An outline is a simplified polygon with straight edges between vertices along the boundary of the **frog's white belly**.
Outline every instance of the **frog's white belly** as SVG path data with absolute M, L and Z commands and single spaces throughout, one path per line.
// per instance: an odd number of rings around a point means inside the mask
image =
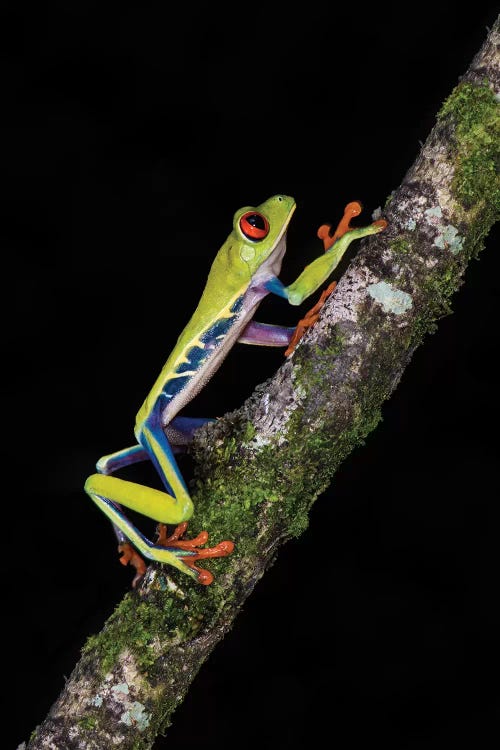
M 258 306 L 267 293 L 262 287 L 257 289 L 251 286 L 243 296 L 240 308 L 231 319 L 225 319 L 227 330 L 218 336 L 210 337 L 210 327 L 198 338 L 203 342 L 202 346 L 194 345 L 186 348 L 185 355 L 186 361 L 179 373 L 179 368 L 167 378 L 162 393 L 162 398 L 165 405 L 162 411 L 161 422 L 165 426 L 178 414 L 181 409 L 199 393 L 217 370 L 246 327 L 253 317 Z

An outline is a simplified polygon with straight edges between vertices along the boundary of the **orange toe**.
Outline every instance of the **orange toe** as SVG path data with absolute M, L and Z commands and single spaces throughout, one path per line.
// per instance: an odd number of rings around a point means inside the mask
M 145 574 L 147 567 L 144 561 L 131 544 L 127 542 L 118 545 L 118 550 L 121 554 L 119 560 L 122 565 L 132 565 L 136 570 L 136 574 L 132 582 L 132 586 L 135 587 Z

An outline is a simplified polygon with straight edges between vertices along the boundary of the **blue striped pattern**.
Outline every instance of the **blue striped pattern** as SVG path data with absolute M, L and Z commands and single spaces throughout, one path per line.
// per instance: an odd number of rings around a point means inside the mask
M 171 400 L 186 387 L 192 377 L 193 370 L 195 373 L 205 364 L 220 343 L 222 339 L 229 331 L 242 307 L 243 303 L 244 295 L 241 295 L 234 303 L 230 310 L 230 317 L 219 319 L 214 323 L 200 336 L 200 340 L 204 346 L 195 345 L 186 352 L 187 362 L 182 362 L 176 369 L 173 376 L 165 384 L 162 390 L 162 396 L 169 401 Z M 181 374 L 186 372 L 186 376 Z

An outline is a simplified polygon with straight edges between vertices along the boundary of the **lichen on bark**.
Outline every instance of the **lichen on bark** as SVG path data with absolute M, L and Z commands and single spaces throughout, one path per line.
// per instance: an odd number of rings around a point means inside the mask
M 210 562 L 216 580 L 208 589 L 178 578 L 157 566 L 150 566 L 141 587 L 124 598 L 99 634 L 89 639 L 81 659 L 48 716 L 29 741 L 28 748 L 149 748 L 159 732 L 167 727 L 201 665 L 228 629 L 248 595 L 273 559 L 282 543 L 306 529 L 310 505 L 327 486 L 340 463 L 378 423 L 383 403 L 391 395 L 416 347 L 450 309 L 450 299 L 461 283 L 468 261 L 476 256 L 490 227 L 500 217 L 499 159 L 499 26 L 498 21 L 469 69 L 443 107 L 418 159 L 387 203 L 383 213 L 389 222 L 388 230 L 364 243 L 324 308 L 318 324 L 303 339 L 293 356 L 236 411 L 198 431 L 192 451 L 196 469 L 193 495 L 196 509 L 190 531 L 217 530 L 211 544 L 228 537 L 236 541 L 236 552 L 228 558 Z

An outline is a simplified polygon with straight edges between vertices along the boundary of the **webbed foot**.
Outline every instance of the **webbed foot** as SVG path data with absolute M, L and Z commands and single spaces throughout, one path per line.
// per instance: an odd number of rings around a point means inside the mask
M 147 567 L 143 559 L 129 542 L 125 542 L 118 545 L 118 550 L 121 554 L 119 560 L 121 564 L 126 565 L 131 564 L 136 570 L 136 574 L 132 582 L 132 587 L 135 588 L 145 574 Z
M 315 324 L 319 317 L 319 312 L 328 296 L 333 292 L 336 286 L 336 282 L 334 281 L 322 292 L 320 297 L 317 302 L 298 323 L 290 340 L 288 347 L 285 352 L 285 356 L 290 356 L 294 350 L 297 344 L 304 334 L 307 329 Z
M 213 580 L 213 574 L 207 570 L 201 568 L 196 565 L 196 561 L 203 559 L 229 556 L 234 549 L 234 543 L 230 541 L 223 541 L 213 547 L 197 549 L 208 541 L 208 531 L 203 531 L 191 540 L 181 539 L 185 533 L 188 525 L 185 521 L 176 527 L 172 534 L 167 535 L 167 526 L 164 524 L 158 524 L 157 529 L 157 544 L 166 547 L 181 550 L 185 552 L 192 552 L 192 555 L 186 554 L 182 555 L 182 562 L 187 565 L 196 572 L 198 578 L 198 582 L 204 585 L 209 585 Z
M 347 204 L 344 209 L 344 214 L 337 227 L 334 233 L 331 232 L 331 224 L 325 224 L 320 226 L 317 232 L 317 236 L 323 241 L 325 252 L 342 236 L 351 229 L 350 224 L 351 219 L 360 214 L 362 210 L 362 205 L 358 201 L 354 201 Z
M 334 245 L 336 241 L 349 231 L 353 229 L 350 225 L 350 221 L 361 213 L 362 209 L 362 204 L 357 201 L 354 201 L 347 204 L 344 209 L 344 214 L 335 231 L 332 233 L 330 224 L 321 225 L 317 231 L 317 236 L 323 241 L 325 253 Z M 383 218 L 372 222 L 372 226 L 379 226 L 383 228 L 387 227 L 387 221 Z

